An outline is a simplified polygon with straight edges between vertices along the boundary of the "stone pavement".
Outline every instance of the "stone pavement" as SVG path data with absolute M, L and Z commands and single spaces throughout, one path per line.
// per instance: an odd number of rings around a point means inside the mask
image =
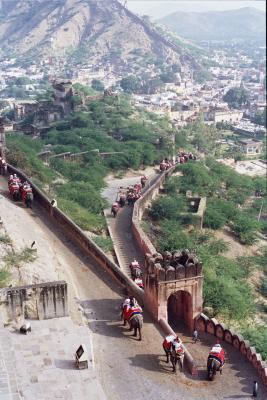
M 55 400 L 59 399 L 66 400 L 86 400 L 90 399 L 99 400 L 106 400 L 105 395 L 96 375 L 92 351 L 91 334 L 87 327 L 75 325 L 69 317 L 63 318 L 39 321 L 31 321 L 32 332 L 27 335 L 22 335 L 12 328 L 4 328 L 0 325 L 0 400 Z M 89 362 L 89 368 L 84 370 L 77 370 L 74 364 L 76 350 L 82 342 L 87 347 Z

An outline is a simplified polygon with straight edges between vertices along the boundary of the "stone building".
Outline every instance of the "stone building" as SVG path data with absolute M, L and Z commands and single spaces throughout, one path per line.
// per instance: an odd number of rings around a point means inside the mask
M 233 110 L 227 110 L 223 111 L 219 110 L 211 110 L 213 111 L 209 111 L 206 115 L 206 120 L 211 121 L 215 123 L 236 123 L 240 121 L 242 119 L 243 115 L 243 111 Z
M 242 152 L 248 155 L 253 155 L 260 154 L 262 153 L 263 145 L 261 141 L 250 139 L 242 139 L 244 140 L 239 140 L 239 142 L 241 149 Z

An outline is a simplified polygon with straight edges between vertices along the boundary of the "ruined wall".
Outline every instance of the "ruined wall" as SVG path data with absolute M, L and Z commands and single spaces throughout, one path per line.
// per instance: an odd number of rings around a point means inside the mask
M 56 282 L 51 282 L 24 286 L 4 289 L 1 294 L 1 303 L 5 306 L 3 310 L 4 317 L 6 321 L 13 321 L 22 318 L 33 319 L 37 319 L 41 320 L 68 316 L 68 308 L 67 285 L 66 281 L 58 281 Z

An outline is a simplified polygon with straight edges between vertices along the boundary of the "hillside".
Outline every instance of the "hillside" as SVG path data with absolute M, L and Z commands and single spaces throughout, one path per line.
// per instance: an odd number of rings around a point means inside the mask
M 147 58 L 167 60 L 169 62 L 177 62 L 195 64 L 195 60 L 182 47 L 169 42 L 141 19 L 122 6 L 117 0 L 102 1 L 98 0 L 1 0 L 0 4 L 0 48 L 6 54 L 34 58 L 46 57 L 60 55 L 66 58 L 72 56 L 80 62 L 84 60 L 94 63 L 104 61 L 109 61 L 113 64 L 121 60 L 126 61 L 134 59 L 133 55 L 137 53 Z
M 242 9 L 223 11 L 213 11 L 200 13 L 198 12 L 177 12 L 166 16 L 158 21 L 159 22 L 186 38 L 197 41 L 204 40 L 220 40 L 243 39 L 260 39 L 264 40 L 265 36 L 265 13 L 254 8 L 247 7 Z

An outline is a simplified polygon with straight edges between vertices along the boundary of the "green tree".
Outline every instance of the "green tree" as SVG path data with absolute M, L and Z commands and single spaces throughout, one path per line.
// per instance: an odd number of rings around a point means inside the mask
M 238 109 L 248 103 L 248 92 L 242 87 L 237 87 L 229 89 L 229 90 L 225 95 L 223 98 L 225 102 L 226 101 L 228 103 L 229 107 Z
M 92 89 L 99 92 L 103 92 L 104 90 L 104 85 L 100 80 L 94 79 L 93 78 L 91 85 Z
M 127 76 L 129 77 L 124 78 L 120 81 L 120 85 L 123 90 L 127 93 L 138 93 L 141 88 L 141 83 L 140 79 L 133 75 Z

